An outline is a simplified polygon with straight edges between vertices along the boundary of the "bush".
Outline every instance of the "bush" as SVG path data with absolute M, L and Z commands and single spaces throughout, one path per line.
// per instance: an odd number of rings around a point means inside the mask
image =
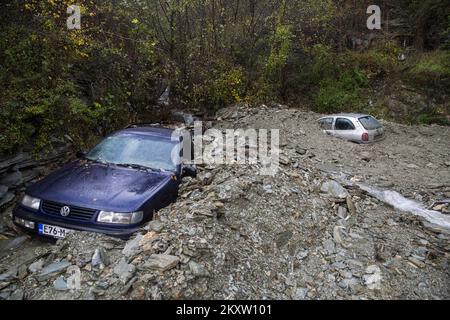
M 448 88 L 450 84 L 450 51 L 437 50 L 432 52 L 421 54 L 411 59 L 409 63 L 410 67 L 404 76 L 405 80 L 406 81 L 416 86 L 423 87 Z
M 316 71 L 312 77 L 316 82 L 317 77 L 321 77 L 318 92 L 313 96 L 314 100 L 315 110 L 319 112 L 332 112 L 349 111 L 358 106 L 361 102 L 361 95 L 362 89 L 368 85 L 368 77 L 364 70 L 360 69 L 353 61 L 348 62 L 344 56 L 336 54 L 334 60 L 330 55 L 323 52 L 316 56 L 318 59 L 311 69 Z M 324 69 L 324 66 L 328 66 L 329 69 Z M 324 61 L 323 65 L 318 61 Z M 335 63 L 331 64 L 332 59 Z
M 217 63 L 212 66 L 208 67 L 203 66 L 198 69 L 200 71 L 195 74 L 196 79 L 192 86 L 186 90 L 184 93 L 190 105 L 200 107 L 206 109 L 216 109 L 242 100 L 245 92 L 244 84 L 245 82 L 242 70 L 238 67 L 233 67 L 223 63 Z
M 314 99 L 315 111 L 324 113 L 337 112 L 352 110 L 352 108 L 359 104 L 361 100 L 360 93 L 357 88 L 353 89 L 348 89 L 345 81 L 337 82 L 333 79 L 327 79 L 321 82 L 320 88 Z
M 369 50 L 358 52 L 351 51 L 346 53 L 348 61 L 354 66 L 365 71 L 368 78 L 374 78 L 378 76 L 384 76 L 396 71 L 399 64 L 398 57 L 401 52 L 400 47 L 395 43 L 391 41 L 380 43 L 375 47 Z

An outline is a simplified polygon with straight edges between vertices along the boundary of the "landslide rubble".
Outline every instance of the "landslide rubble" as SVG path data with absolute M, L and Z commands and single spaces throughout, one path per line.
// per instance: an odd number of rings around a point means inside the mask
M 450 295 L 449 253 L 450 245 L 448 232 L 427 226 L 422 218 L 389 207 L 355 185 L 342 184 L 334 178 L 338 172 L 379 187 L 390 188 L 429 206 L 448 195 L 450 183 L 449 174 L 448 127 L 409 127 L 386 123 L 388 134 L 386 140 L 377 145 L 361 146 L 323 135 L 314 122 L 320 115 L 274 104 L 252 108 L 240 105 L 223 110 L 217 115 L 216 128 L 280 128 L 281 152 L 281 168 L 275 176 L 261 176 L 258 165 L 239 165 L 199 166 L 198 178 L 187 178 L 183 181 L 177 202 L 157 213 L 156 217 L 126 242 L 99 234 L 76 232 L 54 244 L 35 240 L 11 238 L 0 242 L 3 248 L 0 258 L 0 299 L 321 299 L 448 299 Z

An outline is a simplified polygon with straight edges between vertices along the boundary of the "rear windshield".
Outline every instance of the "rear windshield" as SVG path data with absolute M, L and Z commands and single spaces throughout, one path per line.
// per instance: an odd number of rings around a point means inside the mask
M 367 117 L 363 117 L 359 118 L 360 123 L 361 123 L 366 130 L 372 130 L 377 129 L 381 127 L 381 125 L 375 118 L 370 116 L 365 116 Z

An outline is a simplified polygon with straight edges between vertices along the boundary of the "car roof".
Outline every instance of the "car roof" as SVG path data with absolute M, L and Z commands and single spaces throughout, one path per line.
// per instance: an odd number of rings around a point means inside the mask
M 137 127 L 133 127 L 120 130 L 115 132 L 114 135 L 123 134 L 121 133 L 135 134 L 146 135 L 171 139 L 172 135 L 175 130 L 173 129 L 162 127 L 157 126 L 147 127 L 143 127 L 135 126 Z
M 324 116 L 319 119 L 322 119 L 332 117 L 338 117 L 353 118 L 357 119 L 363 117 L 371 117 L 370 115 L 359 113 L 342 113 L 338 114 L 332 114 L 325 116 Z

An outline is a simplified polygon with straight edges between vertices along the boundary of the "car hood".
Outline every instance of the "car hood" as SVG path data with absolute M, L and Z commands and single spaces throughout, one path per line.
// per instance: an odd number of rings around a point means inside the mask
M 122 212 L 129 212 L 137 210 L 154 194 L 168 184 L 173 174 L 165 172 L 155 172 L 115 166 L 81 160 L 79 160 L 66 165 L 49 175 L 27 189 L 27 194 L 36 197 L 65 204 L 101 210 L 108 210 Z

